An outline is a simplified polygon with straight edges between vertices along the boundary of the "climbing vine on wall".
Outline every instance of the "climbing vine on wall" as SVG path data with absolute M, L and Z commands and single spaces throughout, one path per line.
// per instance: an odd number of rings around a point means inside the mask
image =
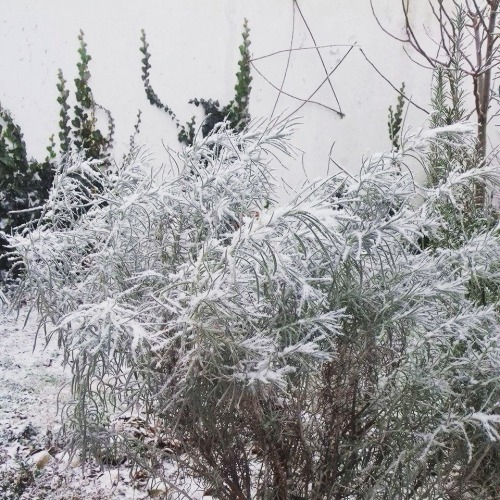
M 388 127 L 389 135 L 392 145 L 395 150 L 399 150 L 401 143 L 401 132 L 403 116 L 403 113 L 405 105 L 404 91 L 405 89 L 405 83 L 403 82 L 401 87 L 399 93 L 395 110 L 390 105 L 389 108 Z
M 59 69 L 57 88 L 59 94 L 57 100 L 60 106 L 59 136 L 60 142 L 60 151 L 63 155 L 69 151 L 72 143 L 76 150 L 82 151 L 86 159 L 96 159 L 103 160 L 108 158 L 113 144 L 114 130 L 114 121 L 110 111 L 99 104 L 95 100 L 89 82 L 91 76 L 89 68 L 89 63 L 92 58 L 87 49 L 83 31 L 79 33 L 79 60 L 77 64 L 78 74 L 75 80 L 75 104 L 73 108 L 73 118 L 69 117 L 71 108 L 68 102 L 70 93 L 66 86 L 67 83 L 61 69 Z M 108 131 L 106 135 L 98 128 L 96 113 L 98 109 L 102 110 L 107 117 L 108 125 Z
M 201 126 L 202 137 L 206 137 L 214 129 L 215 125 L 227 119 L 231 127 L 237 131 L 243 130 L 250 123 L 249 101 L 251 89 L 250 56 L 249 47 L 251 42 L 249 36 L 250 31 L 247 20 L 245 18 L 242 35 L 243 41 L 239 48 L 240 54 L 239 69 L 236 75 L 235 98 L 226 105 L 222 107 L 218 100 L 198 98 L 193 98 L 188 102 L 203 109 L 205 118 Z M 182 124 L 171 107 L 163 102 L 153 88 L 150 81 L 151 57 L 145 31 L 141 30 L 141 45 L 140 50 L 143 55 L 142 62 L 142 79 L 146 95 L 149 102 L 168 114 L 178 129 L 178 141 L 188 146 L 193 143 L 196 131 L 196 124 L 194 116 L 186 124 Z

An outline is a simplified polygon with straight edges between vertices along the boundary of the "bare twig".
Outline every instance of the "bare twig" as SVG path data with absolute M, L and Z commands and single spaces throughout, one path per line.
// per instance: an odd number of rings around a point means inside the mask
M 253 62 L 267 58 L 284 53 L 294 52 L 299 51 L 314 50 L 326 48 L 341 47 L 341 48 L 350 47 L 354 44 L 328 44 L 326 45 L 312 46 L 306 47 L 302 47 L 286 49 L 279 50 L 265 55 L 252 58 L 249 62 Z
M 355 46 L 354 44 L 346 53 L 331 71 L 327 73 L 327 75 L 323 81 L 319 85 L 310 95 L 307 99 L 303 100 L 303 104 L 301 105 L 287 116 L 285 119 L 285 121 L 298 112 L 303 106 L 309 102 L 312 102 L 311 99 L 320 89 L 326 81 L 329 81 L 330 77 L 340 66 L 345 60 L 351 52 Z M 342 112 L 334 110 L 342 119 L 346 116 Z M 327 106 L 322 105 L 326 108 Z
M 365 59 L 379 75 L 397 92 L 401 95 L 412 105 L 426 114 L 430 114 L 430 112 L 418 105 L 410 98 L 405 94 L 400 91 L 373 63 L 366 55 L 362 48 L 358 47 L 361 53 Z
M 336 101 L 339 108 L 339 114 L 343 116 L 344 115 L 339 101 L 331 81 L 330 82 L 328 71 L 320 51 L 316 49 L 322 65 L 327 76 L 327 80 L 333 95 Z M 298 3 L 298 0 L 293 0 L 301 17 L 309 33 L 314 45 L 317 45 L 316 41 L 312 32 L 302 12 Z
M 295 2 L 292 0 L 292 29 L 290 41 L 290 48 L 288 52 L 287 62 L 280 87 L 279 92 L 276 98 L 271 114 L 271 118 L 273 117 L 280 97 L 282 93 L 284 84 L 287 76 L 290 63 L 292 49 L 293 45 L 295 30 Z
M 293 95 L 281 89 L 276 85 L 269 80 L 255 65 L 256 64 L 251 63 L 254 70 L 271 86 L 279 92 L 279 93 L 296 100 L 303 102 L 304 104 L 308 103 L 317 105 L 325 108 L 339 115 L 339 111 L 320 102 L 309 99 L 304 99 Z M 318 91 L 316 90 L 315 94 Z

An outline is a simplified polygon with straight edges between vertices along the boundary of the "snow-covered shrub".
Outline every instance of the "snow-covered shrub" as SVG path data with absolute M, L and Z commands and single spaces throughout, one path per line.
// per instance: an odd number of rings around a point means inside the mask
M 0 105 L 0 230 L 9 233 L 16 227 L 27 225 L 39 215 L 36 208 L 45 202 L 51 185 L 53 174 L 53 166 L 47 158 L 43 163 L 28 158 L 26 146 L 21 129 L 9 112 Z M 7 280 L 7 273 L 12 265 L 6 257 L 7 240 L 0 236 L 0 285 L 6 286 Z
M 446 230 L 438 208 L 471 182 L 499 183 L 500 174 L 493 167 L 464 172 L 458 164 L 439 188 L 419 189 L 405 165 L 406 156 L 425 158 L 426 143 L 439 143 L 440 132 L 459 150 L 468 146 L 464 126 L 423 134 L 403 144 L 400 152 L 377 155 L 365 162 L 358 176 L 343 174 L 312 182 L 287 205 L 275 205 L 270 165 L 275 149 L 287 153 L 288 128 L 275 122 L 261 124 L 237 134 L 223 127 L 185 151 L 179 159 L 177 172 L 153 169 L 130 158 L 111 175 L 100 175 L 101 194 L 97 197 L 74 184 L 80 179 L 101 174 L 76 155 L 59 171 L 41 225 L 29 235 L 9 239 L 27 271 L 24 284 L 46 321 L 51 321 L 73 375 L 73 403 L 66 408 L 66 430 L 74 446 L 109 461 L 126 455 L 142 467 L 156 468 L 161 461 L 161 448 L 173 453 L 179 467 L 205 482 L 219 499 L 422 498 L 496 498 L 499 486 L 500 394 L 500 335 L 495 305 L 481 306 L 468 299 L 467 284 L 478 277 L 499 280 L 496 265 L 500 258 L 499 228 L 478 231 L 455 247 L 422 249 L 423 238 Z M 135 412 L 159 429 L 163 438 L 147 444 L 121 431 L 115 417 Z

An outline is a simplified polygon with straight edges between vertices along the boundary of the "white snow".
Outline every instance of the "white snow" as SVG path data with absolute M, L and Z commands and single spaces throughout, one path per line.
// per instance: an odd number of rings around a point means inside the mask
M 44 499 L 59 500 L 105 500 L 118 498 L 126 500 L 160 497 L 169 488 L 146 478 L 134 477 L 126 463 L 119 468 L 101 470 L 96 464 L 88 463 L 83 471 L 78 457 L 70 459 L 56 440 L 61 423 L 58 413 L 58 397 L 59 407 L 70 398 L 69 382 L 70 374 L 62 368 L 62 355 L 54 338 L 47 346 L 41 329 L 37 339 L 38 315 L 34 310 L 28 317 L 28 307 L 22 308 L 20 312 L 9 311 L 7 304 L 0 304 L 0 498 L 30 500 Z M 11 490 L 23 472 L 25 468 L 33 474 L 33 479 L 19 497 L 14 495 Z M 185 478 L 180 481 L 192 499 L 210 499 L 190 478 Z M 177 472 L 173 464 L 165 464 L 173 479 Z

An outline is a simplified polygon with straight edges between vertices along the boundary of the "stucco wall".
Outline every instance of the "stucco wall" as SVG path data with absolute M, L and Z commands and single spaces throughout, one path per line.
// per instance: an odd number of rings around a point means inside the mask
M 186 102 L 193 97 L 216 98 L 226 104 L 233 94 L 243 19 L 247 16 L 251 29 L 251 53 L 257 57 L 290 47 L 293 15 L 292 0 L 87 0 L 83 2 L 71 0 L 0 0 L 0 103 L 11 110 L 24 132 L 30 155 L 43 158 L 50 134 L 59 132 L 56 77 L 59 66 L 71 84 L 76 72 L 78 33 L 82 28 L 91 56 L 91 84 L 96 100 L 111 110 L 116 120 L 116 154 L 121 155 L 127 144 L 139 108 L 144 112 L 140 139 L 159 162 L 166 158 L 162 143 L 178 148 L 175 128 L 167 116 L 147 103 L 141 79 L 140 29 L 146 29 L 152 55 L 151 81 L 161 98 L 172 106 L 182 121 L 187 121 L 197 110 Z M 363 155 L 389 147 L 387 135 L 387 108 L 398 96 L 364 59 L 356 47 L 333 75 L 331 80 L 346 117 L 342 120 L 334 113 L 317 105 L 307 104 L 298 113 L 303 124 L 296 136 L 296 145 L 305 152 L 304 160 L 290 163 L 290 171 L 279 173 L 291 184 L 296 185 L 304 175 L 303 170 L 313 177 L 326 174 L 330 147 L 334 141 L 334 159 L 350 171 L 358 169 Z M 400 44 L 383 33 L 375 23 L 368 0 L 298 0 L 318 45 L 357 43 L 385 76 L 398 87 L 405 80 L 408 92 L 420 106 L 428 108 L 430 73 L 413 64 L 405 55 Z M 306 99 L 326 75 L 315 49 L 292 52 L 284 91 Z M 278 93 L 253 71 L 251 110 L 253 117 L 269 116 Z M 288 58 L 287 52 L 255 62 L 257 68 L 275 85 L 280 85 Z M 374 0 L 378 13 L 390 29 L 397 33 L 402 23 L 398 0 Z M 295 11 L 294 47 L 310 47 L 313 43 L 300 15 Z M 348 46 L 321 49 L 328 70 L 332 69 L 349 50 Z M 419 2 L 414 14 L 418 24 L 431 24 L 426 2 Z M 416 128 L 425 122 L 426 114 L 410 107 L 406 122 Z M 330 106 L 336 106 L 331 90 L 326 83 L 314 98 Z M 297 101 L 282 95 L 276 112 L 291 112 L 301 103 Z

